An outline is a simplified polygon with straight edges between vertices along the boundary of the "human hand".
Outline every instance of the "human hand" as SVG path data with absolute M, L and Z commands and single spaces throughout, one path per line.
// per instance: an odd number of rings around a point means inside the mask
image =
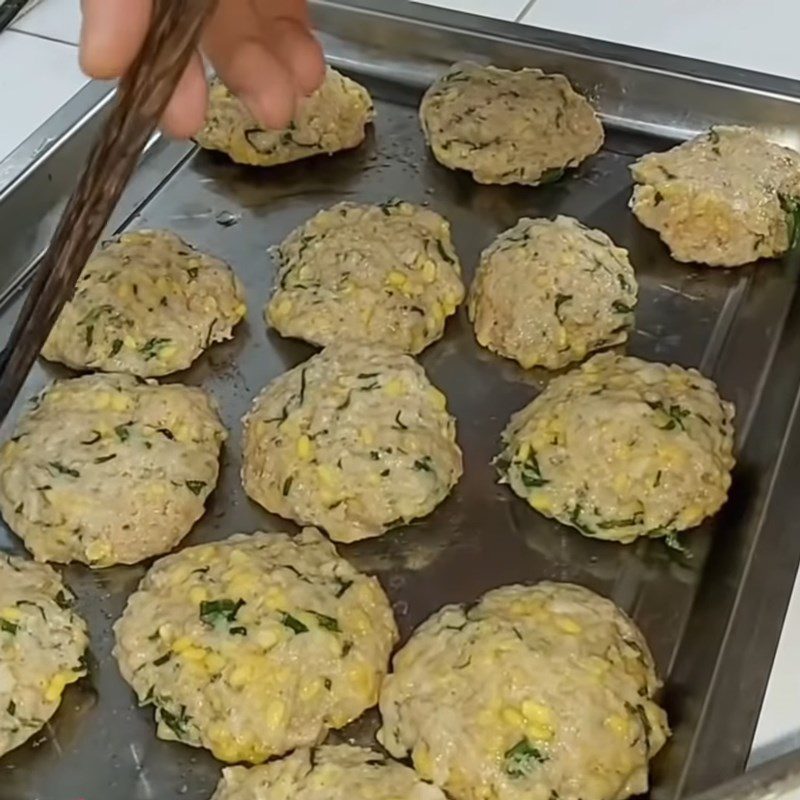
M 201 47 L 214 66 L 221 80 L 242 99 L 259 122 L 269 128 L 283 128 L 290 122 L 298 101 L 318 87 L 324 76 L 325 67 L 321 48 L 311 32 L 306 0 L 220 0 L 203 33 Z M 81 0 L 83 16 L 80 46 L 81 67 L 90 77 L 108 79 L 121 77 L 131 65 L 143 42 L 150 22 L 153 0 Z M 186 138 L 196 133 L 203 125 L 207 102 L 207 86 L 201 54 L 197 52 L 192 57 L 163 115 L 161 128 L 175 137 Z

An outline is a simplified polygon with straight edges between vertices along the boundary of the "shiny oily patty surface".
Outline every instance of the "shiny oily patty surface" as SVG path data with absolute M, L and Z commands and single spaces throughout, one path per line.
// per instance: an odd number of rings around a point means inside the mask
M 45 390 L 18 422 L 11 439 L 0 448 L 0 510 L 9 527 L 21 538 L 37 560 L 62 562 L 77 561 L 96 567 L 134 563 L 172 549 L 204 513 L 205 501 L 217 483 L 220 449 L 227 436 L 212 398 L 201 389 L 177 384 L 160 385 L 127 375 L 99 374 L 58 381 Z
M 629 543 L 642 536 L 665 537 L 695 526 L 718 511 L 727 498 L 733 464 L 733 405 L 721 399 L 714 384 L 695 370 L 606 353 L 595 356 L 579 368 L 553 380 L 535 400 L 513 416 L 503 435 L 504 450 L 496 461 L 503 480 L 536 510 L 592 537 Z
M 349 542 L 380 535 L 390 528 L 430 513 L 449 493 L 462 474 L 462 455 L 455 438 L 455 420 L 447 411 L 445 397 L 429 381 L 421 365 L 393 348 L 348 343 L 335 345 L 275 379 L 256 400 L 244 423 L 242 480 L 247 494 L 268 510 L 301 523 L 319 525 L 336 541 Z
M 647 644 L 634 624 L 612 602 L 576 585 L 545 582 L 532 586 L 508 586 L 493 590 L 470 605 L 446 606 L 421 625 L 396 655 L 380 696 L 382 724 L 378 739 L 397 759 L 410 755 L 418 774 L 444 789 L 455 800 L 620 800 L 648 789 L 648 761 L 663 745 L 669 733 L 665 715 L 653 698 L 660 684 Z
M 299 747 L 317 744 L 330 729 L 341 728 L 377 702 L 378 690 L 398 634 L 388 601 L 377 579 L 359 573 L 338 555 L 332 545 L 314 528 L 292 537 L 282 533 L 239 534 L 220 542 L 192 547 L 158 561 L 145 576 L 115 627 L 115 654 L 123 676 L 136 693 L 140 704 L 154 706 L 158 737 L 209 749 L 220 761 L 259 763 Z

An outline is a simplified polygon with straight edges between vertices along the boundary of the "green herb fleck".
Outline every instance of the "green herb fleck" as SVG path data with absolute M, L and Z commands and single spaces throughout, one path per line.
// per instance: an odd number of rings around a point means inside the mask
M 117 436 L 121 442 L 126 442 L 130 437 L 130 427 L 134 424 L 131 422 L 122 424 L 115 427 L 115 432 Z
M 202 622 L 212 627 L 216 627 L 225 623 L 234 622 L 240 609 L 245 605 L 245 601 L 240 598 L 235 601 L 229 598 L 217 599 L 219 600 L 203 601 L 200 603 L 199 616 Z
M 15 636 L 19 628 L 18 625 L 0 617 L 0 631 L 8 633 Z
M 401 419 L 401 411 L 398 411 L 395 417 L 395 423 L 396 423 L 394 427 L 401 430 L 408 430 L 408 426 L 403 423 Z
M 532 745 L 526 736 L 504 754 L 503 770 L 512 778 L 524 777 L 530 774 L 538 764 L 544 763 L 548 758 Z
M 49 462 L 49 466 L 57 472 L 61 474 L 76 478 L 80 477 L 80 471 L 67 467 L 61 463 L 53 461 L 55 462 Z
M 181 738 L 187 734 L 187 726 L 191 719 L 186 713 L 186 707 L 182 704 L 179 714 L 176 715 L 164 708 L 159 708 L 159 719 L 170 728 L 177 738 Z
M 106 463 L 116 458 L 118 454 L 110 454 L 106 456 L 100 457 L 95 458 L 93 464 L 101 464 Z
M 543 172 L 538 181 L 538 185 L 552 184 L 560 180 L 565 174 L 565 168 L 551 168 Z
M 281 616 L 281 623 L 292 630 L 296 634 L 308 632 L 308 627 L 302 622 L 293 616 L 287 613 L 283 613 Z
M 779 192 L 778 197 L 781 208 L 787 216 L 788 251 L 794 251 L 800 244 L 800 197 L 793 197 L 784 195 Z
M 122 348 L 123 344 L 123 340 L 119 339 L 115 339 L 112 343 L 112 345 L 109 353 L 109 357 L 114 357 L 119 353 Z
M 524 462 L 513 462 L 519 467 L 521 480 L 527 488 L 535 488 L 543 486 L 549 483 L 549 480 L 543 478 L 541 474 L 539 463 L 535 452 L 531 451 Z
M 204 481 L 193 480 L 185 481 L 185 484 L 190 491 L 195 495 L 199 495 L 207 485 Z
M 337 578 L 337 583 L 340 585 L 336 592 L 336 597 L 341 598 L 344 594 L 353 584 L 353 580 L 342 580 Z
M 161 666 L 167 663 L 172 657 L 172 653 L 169 652 L 154 660 L 153 663 L 154 666 Z
M 93 344 L 93 340 L 94 326 L 92 325 L 88 325 L 85 330 L 85 341 L 87 349 L 91 348 Z
M 683 542 L 682 543 L 676 531 L 669 531 L 664 537 L 665 544 L 668 548 L 681 554 L 688 558 L 691 558 L 691 552 Z
M 560 309 L 562 305 L 566 302 L 570 301 L 574 297 L 571 295 L 561 294 L 557 294 L 555 300 L 554 308 L 556 317 L 558 318 L 560 322 L 564 322 L 560 315 Z
M 435 472 L 431 464 L 431 456 L 427 455 L 414 461 L 414 469 L 418 471 Z
M 7 706 L 7 713 L 13 717 L 16 713 L 16 705 L 14 701 L 13 700 L 9 700 L 9 702 Z
M 444 244 L 441 240 L 437 240 L 437 247 L 441 256 L 443 260 L 450 264 L 454 264 L 456 262 L 454 260 L 447 251 Z
M 193 281 L 197 279 L 199 272 L 199 268 L 195 267 L 191 267 L 186 269 L 187 274 L 190 280 Z
M 285 498 L 290 493 L 294 478 L 290 475 L 284 481 L 282 489 L 282 493 Z
M 320 627 L 326 630 L 334 632 L 341 632 L 341 629 L 336 618 L 313 611 L 309 611 L 317 620 Z
M 232 635 L 238 635 L 247 636 L 247 628 L 243 626 L 237 626 L 229 628 L 229 633 Z
M 169 440 L 174 441 L 175 437 L 171 430 L 164 428 L 159 428 L 155 430 Z
M 161 350 L 171 342 L 171 339 L 167 338 L 152 338 L 139 348 L 139 352 L 143 355 L 146 361 L 148 361 L 158 356 Z
M 59 590 L 55 596 L 55 600 L 57 604 L 60 608 L 65 610 L 72 608 L 73 602 L 69 595 L 66 594 L 63 590 Z
M 612 304 L 612 309 L 617 313 L 624 314 L 633 313 L 634 309 L 632 306 L 627 305 L 621 301 L 615 300 Z
M 90 439 L 82 441 L 80 443 L 87 446 L 92 445 L 96 443 L 102 439 L 102 434 L 96 430 L 92 430 L 93 435 L 94 436 Z

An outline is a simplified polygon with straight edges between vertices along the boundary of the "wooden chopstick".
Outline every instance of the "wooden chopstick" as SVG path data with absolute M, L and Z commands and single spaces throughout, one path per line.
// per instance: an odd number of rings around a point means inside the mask
M 144 147 L 155 128 L 199 38 L 203 25 L 215 5 L 216 0 L 155 0 L 151 26 L 139 55 L 120 85 L 115 104 L 93 148 L 77 186 L 70 198 L 48 248 L 37 269 L 24 304 L 8 342 L 0 357 L 0 422 L 5 418 L 61 310 L 71 295 L 78 277 L 91 254 L 138 161 Z

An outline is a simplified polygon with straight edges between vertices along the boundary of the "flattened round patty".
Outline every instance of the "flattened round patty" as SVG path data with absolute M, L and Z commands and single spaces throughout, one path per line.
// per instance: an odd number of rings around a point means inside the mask
M 221 761 L 255 763 L 322 740 L 329 729 L 343 727 L 377 702 L 378 689 L 398 634 L 389 604 L 377 579 L 361 574 L 337 555 L 332 545 L 315 529 L 307 529 L 295 537 L 280 533 L 237 535 L 221 542 L 193 547 L 161 559 L 148 572 L 115 626 L 116 654 L 123 677 L 132 686 L 141 703 L 154 705 L 158 736 L 209 749 Z
M 800 153 L 771 142 L 758 131 L 742 127 L 714 127 L 709 131 L 666 152 L 646 155 L 630 167 L 636 184 L 631 201 L 631 209 L 642 224 L 658 232 L 676 260 L 715 266 L 733 267 L 781 255 L 800 242 Z
M 56 382 L 40 396 L 18 424 L 13 437 L 0 448 L 0 511 L 11 529 L 20 536 L 38 561 L 79 561 L 95 567 L 134 563 L 174 548 L 203 514 L 205 500 L 217 483 L 219 450 L 227 435 L 211 398 L 201 389 L 174 384 L 161 386 L 126 375 L 94 375 Z
M 662 537 L 696 526 L 725 503 L 733 464 L 733 405 L 720 399 L 714 384 L 695 370 L 602 353 L 563 377 L 556 378 L 533 402 L 513 416 L 502 437 L 505 447 L 497 462 L 504 481 L 536 510 L 592 537 L 629 543 L 642 536 Z
M 435 212 L 398 200 L 378 206 L 341 203 L 317 214 L 288 237 L 279 248 L 280 266 L 276 288 L 266 310 L 267 322 L 285 336 L 300 338 L 322 347 L 344 338 L 386 344 L 416 354 L 443 335 L 445 322 L 465 297 L 460 264 L 451 241 L 449 223 Z
M 249 496 L 268 510 L 301 523 L 319 525 L 336 541 L 350 542 L 382 534 L 386 529 L 429 514 L 448 494 L 462 473 L 462 455 L 455 439 L 455 420 L 447 413 L 445 397 L 431 385 L 423 369 L 411 357 L 381 346 L 336 344 L 274 380 L 259 397 L 244 422 L 243 486 Z
M 302 102 L 288 128 L 282 131 L 266 130 L 260 127 L 240 99 L 234 95 L 219 81 L 212 82 L 205 128 L 195 138 L 202 148 L 222 151 L 237 163 L 260 166 L 270 166 L 287 163 L 322 154 L 331 154 L 356 147 L 364 141 L 367 126 L 374 118 L 374 110 L 371 97 L 365 88 L 329 67 L 324 82 L 313 94 Z
M 573 218 L 560 216 L 553 220 L 524 218 L 514 227 L 500 235 L 482 255 L 470 295 L 469 312 L 479 344 L 528 368 L 539 365 L 552 369 L 561 368 L 594 350 L 625 342 L 637 297 L 637 283 L 626 250 L 619 247 L 602 231 L 589 229 Z
M 143 230 L 124 234 L 104 243 L 90 260 L 79 278 L 74 295 L 63 309 L 42 350 L 45 359 L 63 363 L 73 368 L 132 373 L 144 377 L 160 376 L 185 369 L 211 344 L 231 338 L 233 329 L 246 313 L 242 286 L 230 268 L 222 261 L 199 252 L 171 232 Z
M 567 168 L 575 167 L 601 148 L 604 138 L 603 127 L 587 99 L 575 91 L 564 75 L 546 74 L 537 69 L 508 70 L 468 63 L 454 65 L 426 91 L 419 110 L 424 133 L 437 161 L 448 168 L 468 170 L 478 183 L 538 185 L 558 180 Z
M 297 750 L 285 758 L 265 765 L 250 768 L 240 767 L 225 768 L 212 800 L 265 800 L 269 798 L 290 800 L 446 800 L 439 789 L 421 780 L 411 769 L 386 757 L 375 750 L 347 745 L 339 745 Z
M 89 643 L 85 623 L 71 608 L 74 598 L 55 571 L 47 566 L 0 554 L 0 756 L 23 743 L 44 726 L 57 710 L 65 687 L 87 673 L 83 655 Z
M 509 586 L 494 590 L 470 606 L 446 606 L 419 627 L 393 660 L 392 672 L 385 680 L 379 701 L 383 725 L 378 737 L 391 755 L 400 758 L 410 754 L 418 774 L 444 789 L 455 800 L 580 800 L 619 800 L 647 791 L 648 760 L 659 751 L 669 734 L 665 714 L 652 699 L 659 685 L 647 644 L 634 624 L 611 602 L 577 585 L 544 582 L 532 587 Z

